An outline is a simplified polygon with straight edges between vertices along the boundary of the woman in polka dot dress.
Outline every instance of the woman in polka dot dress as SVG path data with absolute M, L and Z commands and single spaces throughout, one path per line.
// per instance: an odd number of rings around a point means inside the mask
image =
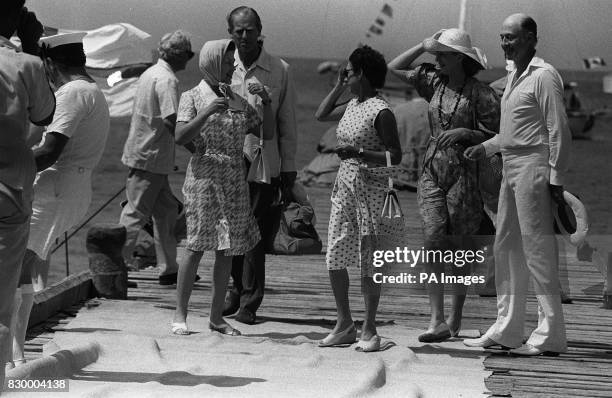
M 387 185 L 387 176 L 367 172 L 367 167 L 386 166 L 386 151 L 390 152 L 391 162 L 395 166 L 401 162 L 401 151 L 395 118 L 388 104 L 376 91 L 384 86 L 387 69 L 384 57 L 376 51 L 367 46 L 356 49 L 351 55 L 347 66 L 341 69 L 335 86 L 321 104 L 315 116 L 321 121 L 340 121 L 337 130 L 338 145 L 335 151 L 342 160 L 332 193 L 332 205 L 330 217 L 326 261 L 337 308 L 337 322 L 333 331 L 318 344 L 325 347 L 355 343 L 357 332 L 352 319 L 348 299 L 349 278 L 347 268 L 351 264 L 360 267 L 362 291 L 365 299 L 365 317 L 360 340 L 356 349 L 362 351 L 377 351 L 380 347 L 380 338 L 377 334 L 375 320 L 381 290 L 380 285 L 373 282 L 373 252 L 381 243 L 382 228 L 381 217 Z M 356 96 L 347 103 L 338 105 L 338 100 L 347 87 Z

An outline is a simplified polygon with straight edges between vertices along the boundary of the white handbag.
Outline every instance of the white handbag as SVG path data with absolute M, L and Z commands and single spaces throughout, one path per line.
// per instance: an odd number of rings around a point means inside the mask
M 382 218 L 399 218 L 403 217 L 403 213 L 400 205 L 396 190 L 395 191 L 393 183 L 393 179 L 390 175 L 388 178 L 388 189 L 385 198 L 382 213 Z M 390 151 L 385 152 L 386 157 L 387 167 L 392 167 L 391 162 L 390 155 Z
M 247 177 L 247 181 L 252 182 L 270 184 L 271 182 L 270 170 L 268 165 L 264 157 L 263 152 L 264 142 L 263 137 L 260 137 L 259 144 L 256 148 L 255 155 L 250 165 L 249 171 Z

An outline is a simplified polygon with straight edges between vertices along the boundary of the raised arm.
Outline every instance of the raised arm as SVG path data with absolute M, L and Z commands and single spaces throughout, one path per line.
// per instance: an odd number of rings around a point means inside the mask
M 405 71 L 410 69 L 413 62 L 425 52 L 423 42 L 422 42 L 407 50 L 396 57 L 388 63 L 388 70 L 394 75 L 402 80 L 407 82 Z M 434 39 L 440 38 L 439 37 L 444 30 L 442 29 L 435 33 L 431 38 Z
M 413 47 L 402 53 L 396 57 L 388 63 L 388 70 L 395 76 L 399 78 L 404 81 L 407 81 L 405 71 L 409 69 L 414 61 L 424 53 L 425 51 L 422 43 L 420 43 Z
M 316 119 L 320 121 L 339 121 L 342 117 L 347 107 L 347 103 L 337 104 L 337 102 L 347 87 L 346 83 L 347 81 L 345 71 L 345 67 L 341 67 L 338 74 L 338 78 L 334 86 L 328 95 L 324 99 L 319 106 L 315 114 Z

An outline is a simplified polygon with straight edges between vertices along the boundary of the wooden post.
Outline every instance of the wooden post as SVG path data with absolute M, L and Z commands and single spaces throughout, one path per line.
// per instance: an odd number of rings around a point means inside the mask
M 604 288 L 603 293 L 603 308 L 608 309 L 612 309 L 612 253 L 609 252 L 608 254 L 605 272 Z
M 123 299 L 127 299 L 127 269 L 123 259 L 122 252 L 126 237 L 126 230 L 124 226 L 117 224 L 96 224 L 89 229 L 86 240 L 86 246 L 89 257 L 89 265 L 93 282 L 98 295 L 106 298 Z

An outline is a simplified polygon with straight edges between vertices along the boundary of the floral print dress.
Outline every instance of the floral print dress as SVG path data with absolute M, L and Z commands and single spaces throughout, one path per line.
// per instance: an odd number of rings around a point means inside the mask
M 225 255 L 239 255 L 244 254 L 254 247 L 260 239 L 259 229 L 251 210 L 243 152 L 244 140 L 248 130 L 259 125 L 261 121 L 255 110 L 240 96 L 244 111 L 237 111 L 229 109 L 222 113 L 217 113 L 209 117 L 204 124 L 199 135 L 193 142 L 196 149 L 189 162 L 183 187 L 187 224 L 187 248 L 194 251 L 217 250 L 224 250 Z M 217 96 L 203 80 L 198 86 L 182 94 L 177 115 L 177 122 L 189 122 Z
M 431 135 L 424 158 L 423 171 L 419 179 L 417 197 L 426 241 L 439 241 L 447 236 L 463 236 L 476 234 L 480 226 L 483 210 L 483 202 L 478 183 L 478 163 L 463 158 L 463 152 L 472 143 L 459 143 L 443 149 L 438 146 L 437 139 L 441 132 L 460 127 L 473 129 L 477 126 L 484 126 L 487 130 L 497 133 L 499 129 L 500 111 L 499 99 L 491 88 L 472 77 L 468 78 L 462 88 L 456 91 L 447 87 L 445 82 L 433 64 L 423 64 L 418 67 L 406 72 L 407 79 L 415 87 L 419 94 L 429 102 L 429 114 Z

